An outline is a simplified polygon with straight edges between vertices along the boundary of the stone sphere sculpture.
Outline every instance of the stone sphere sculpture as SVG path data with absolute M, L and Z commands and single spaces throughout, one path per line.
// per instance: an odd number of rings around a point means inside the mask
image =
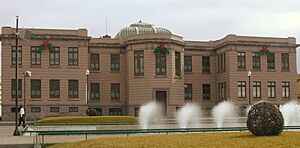
M 259 136 L 278 135 L 283 131 L 284 121 L 283 117 L 280 111 L 280 110 L 270 103 L 265 102 L 261 102 L 252 106 L 248 113 L 247 124 L 248 130 L 254 135 Z

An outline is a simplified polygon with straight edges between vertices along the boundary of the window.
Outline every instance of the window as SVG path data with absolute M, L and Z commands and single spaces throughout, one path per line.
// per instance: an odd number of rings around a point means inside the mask
M 181 75 L 181 53 L 176 51 L 175 52 L 175 76 L 176 76 L 180 77 Z
M 11 79 L 11 98 L 15 98 L 16 96 L 16 83 L 15 79 Z M 22 79 L 18 79 L 18 98 L 22 98 Z
M 270 69 L 275 69 L 275 54 L 273 53 L 269 53 L 267 56 L 267 67 L 270 71 Z
M 203 89 L 203 100 L 210 100 L 210 84 L 204 84 L 202 85 Z
M 122 114 L 122 108 L 109 108 L 109 115 L 112 116 L 121 116 Z
M 134 75 L 136 76 L 140 76 L 144 75 L 144 51 L 142 50 L 138 51 L 134 51 Z
M 276 96 L 276 83 L 274 82 L 268 82 L 268 97 L 271 98 L 275 98 Z
M 90 70 L 93 71 L 99 71 L 100 64 L 99 63 L 99 54 L 91 54 L 90 57 Z
M 11 113 L 13 113 L 17 110 L 16 109 L 15 107 L 11 107 Z
M 38 47 L 31 47 L 31 65 L 41 65 L 41 51 L 38 50 Z
M 261 82 L 259 81 L 254 81 L 253 84 L 253 97 L 256 98 L 261 98 Z
M 244 81 L 238 81 L 238 98 L 246 98 L 246 82 Z
M 192 84 L 185 84 L 185 101 L 191 101 L 192 99 Z
M 184 56 L 184 72 L 192 72 L 192 56 Z
M 226 57 L 224 52 L 223 57 L 223 71 L 226 71 Z
M 220 66 L 221 68 L 220 63 L 220 55 L 218 55 L 217 58 L 217 64 L 218 62 L 217 66 L 218 64 L 218 68 L 217 72 L 220 72 Z
M 90 93 L 90 99 L 93 100 L 99 100 L 100 98 L 100 84 L 98 83 L 91 83 L 90 86 L 90 90 L 91 88 Z
M 218 57 L 218 72 L 225 72 L 226 70 L 226 64 L 225 53 L 221 54 L 219 54 Z
M 221 66 L 220 64 L 221 68 L 220 66 L 221 69 L 221 71 L 222 73 L 224 69 L 223 68 L 224 63 L 223 62 L 223 54 L 220 55 L 220 60 L 221 64 L 220 62 Z
M 157 54 L 155 54 L 156 56 L 156 75 L 166 75 L 166 55 L 165 55 L 161 53 Z
M 41 98 L 41 80 L 39 79 L 31 79 L 31 98 Z
M 97 112 L 97 116 L 102 116 L 102 108 L 95 108 L 96 112 Z
M 252 57 L 253 63 L 252 67 L 253 66 L 252 68 L 258 70 L 260 70 L 261 66 L 260 57 L 259 53 L 255 52 L 256 53 L 253 53 Z
M 111 54 L 111 71 L 120 71 L 120 58 L 119 54 Z
M 60 80 L 50 80 L 49 83 L 50 86 L 48 87 L 50 88 L 49 92 L 50 98 L 60 98 Z
M 285 98 L 289 98 L 290 96 L 290 83 L 288 82 L 282 82 L 282 97 Z
M 245 69 L 246 67 L 246 61 L 245 52 L 238 52 L 237 59 L 238 70 L 239 69 Z
M 210 72 L 210 57 L 208 56 L 203 56 L 202 59 L 202 72 Z
M 33 113 L 37 113 L 41 112 L 41 107 L 31 107 L 31 112 Z
M 78 90 L 78 80 L 69 80 L 68 85 L 68 94 L 69 98 L 78 98 L 79 93 Z
M 282 70 L 289 70 L 289 54 L 287 53 L 283 53 L 281 54 L 282 62 Z
M 69 47 L 68 52 L 68 65 L 71 66 L 78 66 L 78 48 L 76 47 Z
M 50 112 L 60 112 L 60 108 L 58 107 L 50 107 Z
M 12 55 L 11 60 L 11 64 L 14 65 L 16 64 L 16 47 L 14 46 L 12 46 L 12 52 L 11 57 Z M 18 61 L 19 65 L 22 65 L 22 48 L 20 45 L 19 47 L 18 51 L 19 49 L 18 56 Z
M 219 86 L 218 85 L 219 89 L 219 100 L 225 100 L 226 98 L 226 82 L 223 82 L 218 84 Z
M 78 112 L 78 107 L 69 107 L 69 112 Z
M 52 65 L 60 65 L 60 48 L 56 47 L 55 47 L 53 51 L 51 49 L 50 51 L 49 60 L 49 64 Z
M 139 107 L 135 107 L 134 110 L 134 115 L 136 118 L 139 114 Z
M 120 83 L 112 83 L 111 86 L 111 99 L 114 100 L 120 100 Z

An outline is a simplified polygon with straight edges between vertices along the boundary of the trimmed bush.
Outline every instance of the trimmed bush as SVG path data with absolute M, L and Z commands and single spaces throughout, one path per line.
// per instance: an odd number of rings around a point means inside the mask
M 35 123 L 39 124 L 137 124 L 137 119 L 136 117 L 128 116 L 65 116 L 63 117 L 52 117 L 40 120 Z
M 97 113 L 96 109 L 92 108 L 88 108 L 90 109 L 87 109 L 86 114 L 89 116 L 97 116 L 98 113 Z
M 248 128 L 250 132 L 254 135 L 259 136 L 278 135 L 283 131 L 284 120 L 282 115 L 278 108 L 277 108 L 273 105 L 270 103 L 265 102 L 261 102 L 251 107 L 251 108 L 248 114 L 247 125 Z

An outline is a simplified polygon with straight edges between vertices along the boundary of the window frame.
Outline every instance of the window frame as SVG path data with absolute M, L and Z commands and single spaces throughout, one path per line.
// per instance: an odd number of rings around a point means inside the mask
M 187 83 L 185 84 L 184 93 L 184 97 L 185 101 L 192 101 L 193 99 L 193 87 L 191 83 Z
M 289 70 L 289 64 L 290 66 L 289 61 L 289 53 L 281 53 L 281 58 L 282 70 Z
M 167 59 L 166 55 L 162 53 L 157 53 L 159 54 L 155 54 L 155 69 L 156 75 L 167 75 L 167 65 L 166 61 Z
M 134 51 L 134 76 L 143 76 L 144 74 L 144 50 L 138 50 Z
M 267 69 L 270 70 L 275 70 L 275 65 L 276 61 L 275 63 L 276 58 L 275 57 L 275 53 L 268 53 L 267 58 Z
M 120 91 L 120 83 L 111 83 L 111 100 L 114 101 L 120 101 L 120 94 L 121 96 Z
M 252 90 L 253 94 L 252 92 L 253 98 L 261 98 L 261 81 L 253 81 L 252 84 L 252 88 L 253 88 Z
M 184 56 L 184 72 L 187 73 L 192 72 L 193 68 L 192 67 L 192 56 Z
M 79 80 L 68 80 L 68 98 L 72 99 L 75 98 L 79 98 Z M 70 93 L 72 90 L 72 94 Z M 76 91 L 76 95 L 75 93 Z
M 202 99 L 205 100 L 211 100 L 211 88 L 210 84 L 202 84 Z
M 50 79 L 49 82 L 49 98 L 60 98 L 60 80 L 56 79 Z M 53 94 L 51 94 L 52 92 L 53 90 Z
M 260 70 L 261 68 L 261 57 L 260 57 L 258 52 L 253 52 L 252 55 L 252 68 L 255 70 Z
M 78 66 L 79 64 L 79 48 L 77 47 L 69 47 L 68 50 L 68 66 Z M 75 61 L 76 60 L 78 61 Z
M 16 65 L 16 60 L 17 58 L 15 57 L 16 55 L 16 46 L 12 46 L 11 49 L 11 65 Z M 22 65 L 22 46 L 19 46 L 18 50 L 19 50 L 18 54 L 18 61 L 19 59 L 18 64 L 21 65 Z
M 42 61 L 41 51 L 38 50 L 39 47 L 37 46 L 31 46 L 30 55 L 30 61 L 31 65 L 41 65 Z M 34 54 L 34 58 L 33 56 Z
M 270 81 L 266 82 L 268 83 L 267 88 L 268 86 L 268 98 L 276 98 L 276 82 L 274 81 Z
M 60 48 L 58 47 L 54 47 L 55 51 L 54 52 L 50 50 L 49 53 L 49 65 L 52 66 L 59 66 L 60 64 Z M 51 63 L 52 60 L 54 63 Z M 50 56 L 54 55 L 53 56 L 53 57 Z
M 246 98 L 247 93 L 246 92 L 246 88 L 247 90 L 246 85 L 246 81 L 238 81 L 238 98 Z
M 119 72 L 120 70 L 120 54 L 111 54 L 111 71 L 114 72 Z
M 31 85 L 30 90 L 31 90 L 30 93 L 31 91 L 30 95 L 31 93 L 31 98 L 41 98 L 42 94 L 41 85 L 41 79 L 31 79 L 30 84 Z M 34 91 L 34 95 L 33 93 Z
M 90 70 L 93 71 L 100 71 L 100 54 L 91 53 L 90 56 Z
M 246 53 L 244 52 L 238 52 L 237 55 L 237 68 L 243 70 L 247 69 L 246 68 Z
M 210 71 L 210 56 L 202 56 L 202 72 L 207 73 L 211 72 Z
M 282 83 L 282 98 L 290 98 L 290 82 L 284 81 Z
M 181 52 L 175 51 L 175 76 L 180 77 L 181 75 Z
M 16 94 L 15 95 L 14 92 L 15 90 L 15 94 L 16 92 L 16 88 L 15 83 L 16 85 L 15 79 L 11 79 L 11 96 L 12 100 L 14 98 L 16 98 Z M 23 94 L 22 89 L 23 85 L 22 84 L 22 79 L 18 79 L 18 92 L 17 90 L 18 94 L 18 98 L 22 98 Z
M 100 83 L 90 83 L 90 100 L 100 100 L 101 95 L 100 92 Z M 98 96 L 97 98 L 97 94 L 98 92 Z M 97 88 L 94 88 L 95 87 Z

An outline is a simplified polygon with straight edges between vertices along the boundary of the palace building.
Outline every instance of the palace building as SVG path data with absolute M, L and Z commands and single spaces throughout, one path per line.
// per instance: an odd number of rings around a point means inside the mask
M 140 106 L 151 101 L 159 102 L 162 106 L 165 115 L 172 117 L 177 110 L 188 102 L 197 103 L 205 113 L 209 114 L 210 110 L 219 102 L 226 100 L 232 101 L 242 112 L 248 105 L 260 101 L 265 100 L 278 105 L 292 100 L 297 99 L 296 49 L 298 46 L 294 37 L 282 38 L 229 35 L 219 40 L 211 41 L 188 41 L 166 29 L 140 21 L 120 30 L 114 38 L 107 35 L 99 38 L 89 37 L 86 29 L 69 30 L 51 29 L 29 29 L 32 33 L 30 41 L 20 40 L 18 51 L 15 46 L 15 29 L 11 27 L 2 27 L 0 38 L 2 47 L 2 120 L 14 120 L 15 104 L 15 95 L 19 95 L 19 104 L 25 105 L 28 120 L 57 116 L 85 115 L 88 108 L 94 108 L 99 115 L 137 115 Z M 15 84 L 15 66 L 18 62 L 19 66 L 18 76 L 19 88 L 17 92 Z M 23 76 L 26 71 L 32 71 L 31 77 Z M 16 52 L 20 53 L 17 59 Z M 248 71 L 252 72 L 248 77 Z

